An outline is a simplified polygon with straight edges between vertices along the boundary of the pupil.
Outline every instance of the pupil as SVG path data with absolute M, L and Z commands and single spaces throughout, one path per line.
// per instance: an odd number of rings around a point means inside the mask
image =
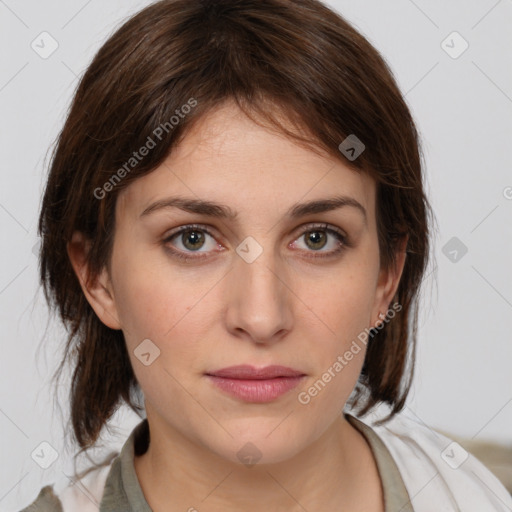
M 185 237 L 185 246 L 189 246 L 190 245 L 192 249 L 197 248 L 198 244 L 198 242 L 202 242 L 204 238 L 203 234 L 197 231 L 189 231 L 187 236 L 186 234 Z M 192 240 L 191 244 L 188 243 L 189 240 Z
M 325 237 L 325 233 L 318 231 L 309 232 L 308 241 L 312 241 L 313 243 L 314 248 L 318 248 L 317 245 L 323 246 L 322 242 L 324 241 Z

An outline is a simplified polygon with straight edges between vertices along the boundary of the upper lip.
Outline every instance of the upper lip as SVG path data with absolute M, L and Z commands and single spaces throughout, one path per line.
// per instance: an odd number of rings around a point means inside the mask
M 240 379 L 250 379 L 259 380 L 281 377 L 296 377 L 304 375 L 304 373 L 289 367 L 278 365 L 273 365 L 260 368 L 257 368 L 250 365 L 237 365 L 206 373 L 207 375 L 225 378 Z

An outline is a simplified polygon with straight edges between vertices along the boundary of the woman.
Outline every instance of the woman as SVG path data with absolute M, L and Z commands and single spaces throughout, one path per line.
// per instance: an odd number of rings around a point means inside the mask
M 420 148 L 415 125 L 390 70 L 375 49 L 342 18 L 317 1 L 164 0 L 147 7 L 125 23 L 99 51 L 80 82 L 52 159 L 40 217 L 41 277 L 48 302 L 54 304 L 70 331 L 65 357 L 74 367 L 71 398 L 72 431 L 82 452 L 93 446 L 123 400 L 142 416 L 118 456 L 79 476 L 75 485 L 44 487 L 29 510 L 132 511 L 285 511 L 348 510 L 355 511 L 510 510 L 512 502 L 502 485 L 484 466 L 455 443 L 406 416 L 404 408 L 413 373 L 418 294 L 428 259 L 431 210 L 424 192 Z

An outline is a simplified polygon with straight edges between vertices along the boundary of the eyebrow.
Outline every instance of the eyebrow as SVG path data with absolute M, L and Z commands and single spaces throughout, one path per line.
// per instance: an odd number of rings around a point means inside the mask
M 233 210 L 228 206 L 223 204 L 205 200 L 182 197 L 169 197 L 164 199 L 153 202 L 140 214 L 140 218 L 163 209 L 177 208 L 187 212 L 235 221 L 239 214 Z M 361 203 L 351 197 L 345 196 L 337 196 L 335 197 L 310 201 L 303 203 L 296 203 L 289 208 L 285 215 L 293 220 L 308 215 L 322 213 L 346 207 L 352 207 L 358 210 L 362 214 L 365 224 L 367 224 L 367 214 L 365 209 Z

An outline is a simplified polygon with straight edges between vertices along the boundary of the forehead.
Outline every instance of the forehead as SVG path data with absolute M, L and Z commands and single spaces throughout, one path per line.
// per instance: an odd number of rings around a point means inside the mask
M 118 197 L 119 215 L 128 215 L 134 219 L 151 203 L 171 194 L 221 202 L 228 205 L 243 218 L 245 212 L 252 218 L 269 210 L 281 212 L 293 204 L 338 195 L 351 197 L 364 205 L 369 217 L 374 218 L 375 187 L 374 180 L 365 173 L 356 171 L 339 159 L 307 149 L 273 128 L 258 125 L 250 119 L 233 103 L 228 102 L 223 106 L 210 112 L 195 123 L 162 164 L 153 171 L 131 183 Z

